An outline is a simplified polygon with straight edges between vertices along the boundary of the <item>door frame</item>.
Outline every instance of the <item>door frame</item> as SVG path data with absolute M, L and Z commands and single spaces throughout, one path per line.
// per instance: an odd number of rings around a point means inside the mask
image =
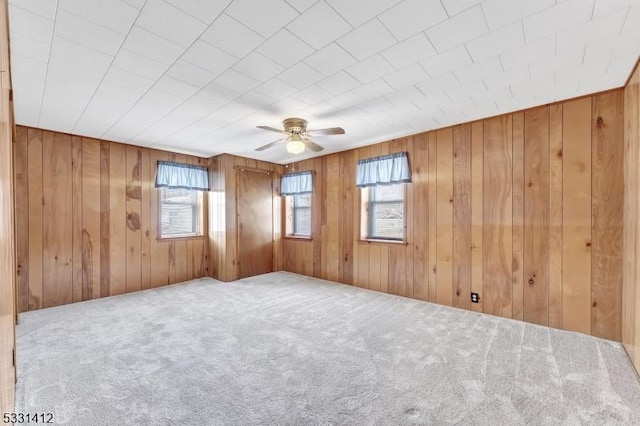
M 235 177 L 236 184 L 235 187 L 235 193 L 236 235 L 235 253 L 236 263 L 236 275 L 240 280 L 240 265 L 241 261 L 240 256 L 240 246 L 241 242 L 240 233 L 241 224 L 240 220 L 240 173 L 247 171 L 264 174 L 271 177 L 271 243 L 272 249 L 271 270 L 276 272 L 276 261 L 275 257 L 276 253 L 276 248 L 274 218 L 274 185 L 273 178 L 276 174 L 274 171 L 236 165 L 234 167 L 236 176 Z

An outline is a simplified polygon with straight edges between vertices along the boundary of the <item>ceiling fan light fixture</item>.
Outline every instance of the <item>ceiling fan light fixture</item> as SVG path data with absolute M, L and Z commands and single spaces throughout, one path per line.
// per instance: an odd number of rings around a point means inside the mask
M 286 147 L 288 152 L 294 155 L 301 154 L 305 149 L 305 145 L 301 140 L 297 139 L 292 139 L 287 143 Z

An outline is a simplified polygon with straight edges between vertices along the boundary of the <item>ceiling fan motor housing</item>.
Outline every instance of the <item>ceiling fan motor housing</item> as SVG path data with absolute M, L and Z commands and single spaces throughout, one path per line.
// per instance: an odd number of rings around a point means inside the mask
M 303 119 L 299 118 L 288 118 L 283 121 L 283 126 L 286 132 L 294 134 L 301 134 L 306 131 L 307 121 Z

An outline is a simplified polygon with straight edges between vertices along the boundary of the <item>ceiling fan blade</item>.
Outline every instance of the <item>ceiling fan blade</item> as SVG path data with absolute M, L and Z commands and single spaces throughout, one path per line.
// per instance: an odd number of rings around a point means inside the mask
M 255 126 L 258 128 L 265 130 L 281 133 L 285 134 L 288 132 L 286 132 L 281 129 L 274 128 L 269 126 Z
M 345 132 L 343 128 L 339 127 L 333 127 L 335 128 L 330 128 L 313 130 L 309 130 L 307 133 L 312 136 L 333 135 L 341 134 L 345 134 Z
M 303 139 L 302 141 L 311 151 L 318 152 L 323 150 L 324 148 L 316 143 L 308 139 Z
M 282 138 L 273 142 L 255 149 L 255 151 L 262 151 L 272 147 L 287 140 L 289 138 L 284 138 L 283 140 Z

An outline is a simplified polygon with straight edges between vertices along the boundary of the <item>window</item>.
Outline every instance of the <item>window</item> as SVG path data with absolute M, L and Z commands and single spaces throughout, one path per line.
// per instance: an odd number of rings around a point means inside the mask
M 195 190 L 179 188 L 159 188 L 160 208 L 160 225 L 159 234 L 161 238 L 169 238 L 193 236 L 199 236 L 204 234 L 203 225 L 203 192 Z
M 380 185 L 372 186 L 364 189 L 362 195 L 364 212 L 363 217 L 366 224 L 366 228 L 363 233 L 366 239 L 389 240 L 403 241 L 405 236 L 404 231 L 405 222 L 404 217 L 404 204 L 405 190 L 403 182 L 398 184 Z
M 286 197 L 287 225 L 287 235 L 297 237 L 311 237 L 311 206 L 312 194 L 297 194 Z

